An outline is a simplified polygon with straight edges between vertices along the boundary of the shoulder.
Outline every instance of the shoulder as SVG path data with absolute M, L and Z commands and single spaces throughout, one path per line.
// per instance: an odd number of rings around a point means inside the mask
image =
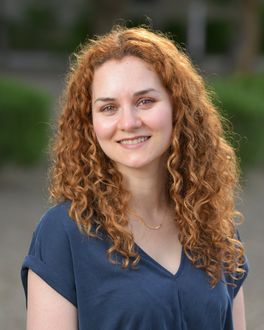
M 78 227 L 74 220 L 70 217 L 68 213 L 70 208 L 70 201 L 65 201 L 67 202 L 60 203 L 48 209 L 42 216 L 36 225 L 33 234 L 30 249 L 31 253 L 35 250 L 39 250 L 41 255 L 47 254 L 53 251 L 52 253 L 56 253 L 60 251 L 63 255 L 64 251 L 69 250 L 73 242 L 79 241 L 82 235 L 78 228 Z
M 63 252 L 66 247 L 71 250 L 74 248 L 80 250 L 83 243 L 87 241 L 88 235 L 81 232 L 75 220 L 70 217 L 69 212 L 71 204 L 71 201 L 66 201 L 53 206 L 46 211 L 40 219 L 35 228 L 32 241 L 33 245 L 41 247 L 47 249 L 53 248 Z M 95 233 L 96 226 L 92 223 L 92 232 Z M 105 237 L 103 233 L 101 233 L 103 238 Z M 99 232 L 97 236 L 101 236 Z M 88 241 L 91 243 L 91 240 Z
M 62 234 L 67 234 L 71 230 L 75 230 L 77 227 L 75 223 L 72 218 L 70 218 L 69 214 L 70 205 L 70 201 L 66 201 L 53 206 L 46 211 L 42 216 L 36 226 L 35 231 L 36 234 L 42 234 L 42 235 L 55 233 Z

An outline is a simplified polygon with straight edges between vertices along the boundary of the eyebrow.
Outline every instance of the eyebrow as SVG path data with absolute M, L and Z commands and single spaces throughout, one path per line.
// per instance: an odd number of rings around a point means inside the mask
M 149 92 L 153 91 L 159 93 L 158 91 L 152 88 L 150 88 L 148 89 L 142 90 L 134 93 L 133 96 L 136 96 L 143 95 Z M 107 102 L 110 101 L 115 101 L 115 98 L 105 97 L 101 97 L 103 98 L 97 98 L 94 103 L 94 104 L 99 101 Z

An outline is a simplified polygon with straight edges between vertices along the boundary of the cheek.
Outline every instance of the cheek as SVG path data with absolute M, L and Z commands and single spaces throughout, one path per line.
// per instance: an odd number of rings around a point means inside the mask
M 172 111 L 169 107 L 168 109 L 161 109 L 161 111 L 157 111 L 156 114 L 149 119 L 149 124 L 154 130 L 166 132 L 168 133 L 168 135 L 171 133 L 172 129 Z
M 115 131 L 115 124 L 113 121 L 109 120 L 105 120 L 96 116 L 94 116 L 93 121 L 93 123 L 94 131 L 99 141 L 100 140 L 104 140 L 108 139 L 112 137 Z

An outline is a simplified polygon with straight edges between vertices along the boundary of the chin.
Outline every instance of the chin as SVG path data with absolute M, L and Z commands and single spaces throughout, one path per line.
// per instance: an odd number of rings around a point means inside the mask
M 146 167 L 149 164 L 142 163 L 144 164 L 137 162 L 132 162 L 120 163 L 119 161 L 118 165 L 119 167 L 124 168 L 138 169 Z
M 142 169 L 142 170 L 147 168 L 151 165 L 153 164 L 153 160 L 143 160 L 145 161 L 139 160 L 134 160 L 128 161 L 128 160 L 123 162 L 117 161 L 118 167 L 123 168 L 138 169 Z

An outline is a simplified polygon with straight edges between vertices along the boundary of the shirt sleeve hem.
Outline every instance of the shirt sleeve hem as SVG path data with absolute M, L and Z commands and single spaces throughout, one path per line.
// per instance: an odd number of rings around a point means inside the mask
M 30 269 L 34 272 L 39 276 L 49 285 L 56 291 L 73 304 L 77 308 L 76 292 L 74 288 L 72 288 L 69 284 L 65 283 L 65 280 L 59 276 L 43 262 L 34 256 L 25 256 L 21 271 L 21 278 L 25 293 L 26 301 L 27 304 L 27 281 L 28 269 Z
M 234 293 L 233 298 L 235 298 L 240 288 L 243 284 L 248 275 L 249 271 L 249 265 L 247 256 L 245 256 L 245 265 L 244 263 L 243 267 L 245 271 L 241 279 L 240 278 L 237 284 L 236 282 L 237 286 L 234 289 Z

